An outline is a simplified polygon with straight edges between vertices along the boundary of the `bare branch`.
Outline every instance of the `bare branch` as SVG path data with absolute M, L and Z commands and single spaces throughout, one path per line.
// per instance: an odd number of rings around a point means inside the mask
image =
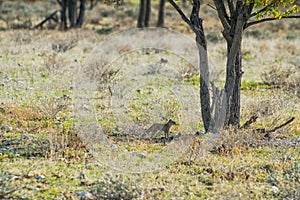
M 206 4 L 204 5 L 206 5 L 213 9 L 213 10 L 217 10 L 214 6 L 208 3 Z
M 186 22 L 190 27 L 192 25 L 190 21 L 179 7 L 173 0 L 168 0 L 171 5 L 172 5 L 182 18 L 184 22 Z
M 247 21 L 249 19 L 253 10 L 255 5 L 253 1 L 252 3 L 250 3 L 247 7 Z
M 228 5 L 230 13 L 230 16 L 232 16 L 235 12 L 234 4 L 232 0 L 227 0 Z
M 223 26 L 225 30 L 229 30 L 230 26 L 230 20 L 226 11 L 226 9 L 223 1 L 221 0 L 214 0 L 214 3 L 218 12 L 219 19 L 220 19 Z
M 259 20 L 250 22 L 246 24 L 245 23 L 244 30 L 249 27 L 257 24 L 265 22 L 270 21 L 278 20 L 278 18 L 266 18 Z M 300 16 L 284 16 L 280 19 L 289 19 L 296 18 L 300 18 Z
M 198 0 L 194 1 L 193 0 L 193 5 L 191 14 L 190 19 L 194 18 L 193 17 L 193 15 L 197 17 L 198 20 L 199 16 L 200 4 L 200 1 L 196 1 Z

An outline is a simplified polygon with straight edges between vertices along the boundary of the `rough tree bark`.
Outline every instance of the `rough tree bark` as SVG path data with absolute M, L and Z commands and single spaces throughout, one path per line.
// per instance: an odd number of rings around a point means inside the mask
M 230 106 L 229 114 L 229 118 L 227 124 L 224 125 L 229 126 L 240 127 L 240 101 L 241 85 L 242 73 L 243 75 L 242 68 L 242 63 L 241 46 L 237 53 L 236 57 L 235 68 L 235 80 L 234 85 L 232 98 Z
M 200 62 L 199 66 L 200 68 L 200 96 L 201 112 L 205 130 L 208 131 L 210 127 L 211 117 L 210 103 L 209 82 L 209 73 L 208 62 L 207 45 L 203 27 L 202 22 L 204 21 L 199 17 L 200 5 L 200 1 L 194 1 L 193 3 L 193 7 L 192 12 L 190 18 L 192 29 L 196 35 L 196 40 L 199 54 Z
M 226 108 L 226 112 L 225 117 L 224 126 L 233 126 L 239 129 L 240 125 L 240 96 L 242 72 L 242 58 L 241 47 L 243 31 L 249 17 L 253 9 L 254 5 L 253 3 L 245 4 L 243 1 L 239 0 L 236 2 L 236 6 L 234 6 L 234 2 L 229 0 L 227 2 L 229 10 L 230 16 L 228 16 L 225 6 L 224 1 L 220 0 L 214 0 L 214 3 L 218 12 L 218 16 L 222 24 L 224 29 L 222 33 L 227 43 L 227 54 L 226 77 L 226 81 L 224 89 L 226 98 L 225 97 L 222 105 L 222 109 Z

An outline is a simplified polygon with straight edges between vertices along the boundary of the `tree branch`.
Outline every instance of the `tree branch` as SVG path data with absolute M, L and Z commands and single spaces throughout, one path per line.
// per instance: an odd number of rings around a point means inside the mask
M 272 4 L 268 4 L 268 5 L 257 11 L 251 14 L 249 18 L 254 17 L 263 12 L 267 10 Z
M 190 21 L 179 7 L 173 0 L 168 0 L 169 2 L 175 9 L 179 14 L 185 23 L 186 22 L 191 28 L 192 26 L 192 25 Z
M 208 3 L 206 5 L 213 9 L 213 10 L 217 10 L 214 6 Z
M 267 134 L 263 135 L 265 136 L 263 137 L 270 138 L 271 134 L 272 133 L 281 128 L 287 125 L 292 122 L 295 118 L 296 117 L 293 117 L 284 123 L 272 129 L 267 131 L 264 129 L 260 129 L 259 131 Z
M 235 62 L 236 55 L 239 49 L 237 48 L 239 48 L 242 37 L 243 27 L 245 22 L 243 18 L 243 10 L 241 11 L 236 11 L 239 12 L 238 15 L 237 19 L 236 26 L 232 43 L 232 45 L 229 52 L 228 58 L 232 58 L 232 63 L 228 64 L 234 66 L 234 62 Z
M 235 10 L 234 5 L 232 0 L 227 0 L 228 5 L 230 13 L 230 17 L 231 16 L 235 13 Z
M 282 124 L 270 130 L 266 130 L 265 128 L 257 128 L 256 131 L 260 133 L 267 133 L 263 136 L 266 137 L 270 137 L 270 134 L 283 127 L 291 123 L 295 118 L 296 117 L 292 117 L 292 118 L 288 120 Z
M 252 3 L 250 3 L 247 7 L 247 21 L 250 17 L 252 12 L 255 5 L 253 1 Z
M 221 22 L 225 30 L 229 30 L 230 28 L 230 20 L 226 11 L 226 9 L 223 1 L 221 0 L 214 0 L 214 3 L 218 12 L 218 15 Z
M 35 29 L 39 27 L 42 27 L 43 25 L 43 24 L 52 19 L 55 20 L 53 17 L 57 14 L 58 11 L 56 10 L 48 16 L 42 21 L 33 27 Z
M 62 6 L 62 2 L 59 0 L 57 0 L 57 3 L 61 6 Z
M 268 131 L 270 133 L 274 132 L 279 129 L 287 125 L 292 122 L 295 118 L 296 117 L 293 117 L 284 123 Z
M 269 21 L 279 20 L 276 18 L 266 18 L 259 20 L 250 22 L 246 24 L 245 23 L 244 30 L 249 27 L 257 24 Z M 281 20 L 282 19 L 287 19 L 296 18 L 300 18 L 300 16 L 282 16 Z

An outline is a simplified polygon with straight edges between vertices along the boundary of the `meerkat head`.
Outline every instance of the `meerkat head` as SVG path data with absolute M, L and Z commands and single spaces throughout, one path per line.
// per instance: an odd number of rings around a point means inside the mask
M 171 119 L 168 121 L 168 124 L 175 125 L 177 125 L 177 123 Z

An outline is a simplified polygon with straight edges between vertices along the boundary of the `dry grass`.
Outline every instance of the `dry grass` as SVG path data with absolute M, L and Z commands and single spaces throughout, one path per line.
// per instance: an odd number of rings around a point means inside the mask
M 4 187 L 9 192 L 6 196 L 0 190 L 0 198 L 29 199 L 81 199 L 83 194 L 101 198 L 103 194 L 128 198 L 134 197 L 138 199 L 289 199 L 298 199 L 300 194 L 299 187 L 300 162 L 299 143 L 300 134 L 299 97 L 299 74 L 297 57 L 300 53 L 298 36 L 285 31 L 291 27 L 295 27 L 295 33 L 299 32 L 295 22 L 264 25 L 275 30 L 267 34 L 259 29 L 248 34 L 243 40 L 244 78 L 246 86 L 242 93 L 242 123 L 254 115 L 258 115 L 259 119 L 246 130 L 225 130 L 216 136 L 196 136 L 188 146 L 176 146 L 189 149 L 174 162 L 165 164 L 160 170 L 146 173 L 132 174 L 116 170 L 98 161 L 96 156 L 89 151 L 77 135 L 74 114 L 74 87 L 79 68 L 85 61 L 91 51 L 107 37 L 88 29 L 93 28 L 99 33 L 122 30 L 135 27 L 137 8 L 131 9 L 127 8 L 115 11 L 110 7 L 102 5 L 89 12 L 85 29 L 62 32 L 52 30 L 8 30 L 0 33 L 0 129 L 0 188 Z M 209 52 L 215 68 L 217 79 L 221 81 L 227 48 L 215 30 L 209 33 Z M 127 151 L 136 153 L 159 152 L 166 147 L 159 143 L 124 141 L 118 134 L 110 140 Z M 166 25 L 194 37 L 175 12 L 167 6 Z M 218 22 L 214 20 L 214 11 L 207 7 L 203 8 L 205 15 L 205 27 L 220 31 Z M 294 121 L 287 126 L 278 130 L 269 137 L 256 131 L 257 128 L 272 129 L 292 117 L 296 117 Z M 90 73 L 96 77 L 102 74 L 98 58 L 90 59 Z M 174 135 L 185 130 L 183 118 L 177 113 L 179 125 L 172 130 Z M 165 104 L 166 110 L 171 113 L 178 108 L 176 102 Z M 139 110 L 135 110 L 135 115 L 146 114 Z M 121 50 L 130 50 L 129 46 L 123 46 Z M 148 125 L 149 121 L 146 117 L 142 123 Z M 134 106 L 139 106 L 140 101 L 136 101 Z M 31 19 L 33 23 L 41 19 Z M 13 192 L 16 186 L 20 190 Z M 182 63 L 175 61 L 178 66 Z M 154 17 L 151 23 L 155 24 Z M 192 81 L 186 83 L 192 85 Z

